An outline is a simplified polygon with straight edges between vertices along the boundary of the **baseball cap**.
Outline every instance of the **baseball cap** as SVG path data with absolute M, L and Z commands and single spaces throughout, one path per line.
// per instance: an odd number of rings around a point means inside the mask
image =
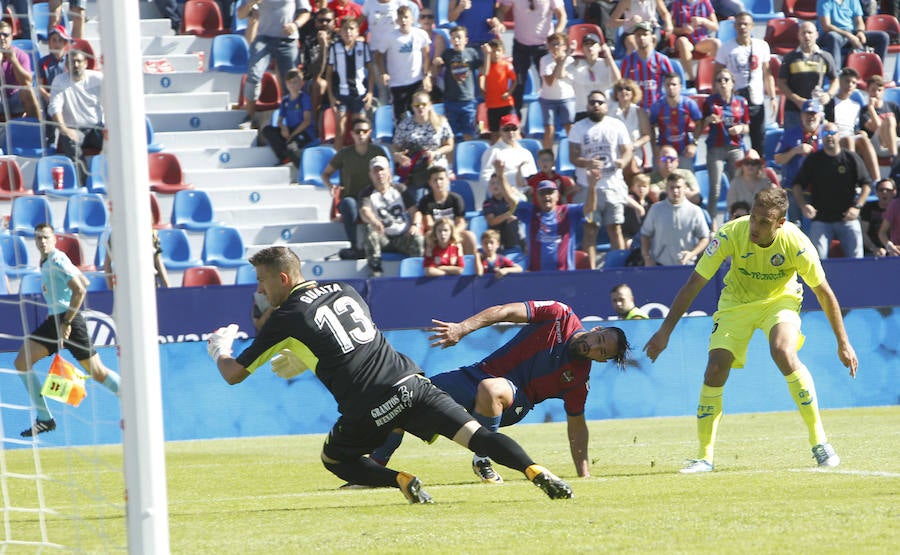
M 823 110 L 821 104 L 817 99 L 808 99 L 802 104 L 801 112 L 808 113 L 819 113 Z
M 596 33 L 589 33 L 585 35 L 584 35 L 582 39 L 582 44 L 589 41 L 598 44 L 602 43 L 599 37 Z
M 653 32 L 653 26 L 652 22 L 648 21 L 641 21 L 635 25 L 634 30 L 635 32 L 641 30 L 649 32 Z
M 539 182 L 536 190 L 539 192 L 545 190 L 558 190 L 558 187 L 556 183 L 550 180 L 543 180 Z
M 369 168 L 372 169 L 377 167 L 386 169 L 390 169 L 390 164 L 386 157 L 382 156 L 376 156 L 370 160 L 369 164 Z
M 518 127 L 520 125 L 520 121 L 517 115 L 513 113 L 505 115 L 501 117 L 499 123 L 501 128 L 511 125 Z
M 49 32 L 48 37 L 56 34 L 60 36 L 64 40 L 71 43 L 71 37 L 64 26 L 60 24 L 56 24 Z

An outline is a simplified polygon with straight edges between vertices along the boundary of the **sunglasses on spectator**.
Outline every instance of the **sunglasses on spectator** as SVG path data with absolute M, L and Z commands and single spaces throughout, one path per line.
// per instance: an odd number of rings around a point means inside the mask
M 519 127 L 515 126 L 506 126 L 501 129 L 501 130 L 506 132 L 510 132 L 517 131 Z
M 8 38 L 12 35 L 10 33 L 4 32 L 0 32 L 0 38 Z
M 602 99 L 589 99 L 588 102 L 589 105 L 602 105 L 606 103 L 606 101 Z
M 421 108 L 429 106 L 429 104 L 427 103 L 415 103 L 411 105 L 416 108 Z
M 363 129 L 359 128 L 357 129 L 353 129 L 353 132 L 359 135 L 362 135 L 371 131 L 371 129 L 367 128 Z
M 823 138 L 836 135 L 838 131 L 832 130 L 823 130 L 821 134 Z
M 731 80 L 731 78 L 727 77 L 720 77 L 722 78 L 717 78 L 716 81 L 721 83 L 722 82 L 730 82 Z
M 662 155 L 664 156 L 660 156 L 660 161 L 664 163 L 666 163 L 673 162 L 678 160 L 678 157 L 674 156 L 670 156 Z
M 317 21 L 316 22 L 320 24 L 327 24 L 333 22 L 334 20 L 330 18 L 326 18 L 324 19 L 317 19 Z
M 433 19 L 436 17 L 432 14 L 426 14 L 424 13 L 420 15 L 420 19 Z
M 879 193 L 889 192 L 893 192 L 894 190 L 893 188 L 885 187 L 880 187 L 882 188 L 878 188 L 875 190 Z

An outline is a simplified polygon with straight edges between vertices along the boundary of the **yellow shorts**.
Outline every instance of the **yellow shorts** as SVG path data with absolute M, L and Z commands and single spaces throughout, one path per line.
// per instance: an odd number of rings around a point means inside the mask
M 801 348 L 805 339 L 800 331 L 801 323 L 799 312 L 801 301 L 792 297 L 782 296 L 771 299 L 738 305 L 717 310 L 713 316 L 714 324 L 709 343 L 709 350 L 724 349 L 732 353 L 734 357 L 733 368 L 744 368 L 748 344 L 756 328 L 763 330 L 768 338 L 770 330 L 778 323 L 789 323 L 795 326 L 799 334 L 797 348 Z

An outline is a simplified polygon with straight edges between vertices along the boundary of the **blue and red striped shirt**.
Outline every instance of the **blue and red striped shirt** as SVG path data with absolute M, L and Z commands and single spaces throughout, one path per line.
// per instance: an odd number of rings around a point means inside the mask
M 714 11 L 710 0 L 674 0 L 671 7 L 674 27 L 683 27 L 691 24 L 691 17 L 697 17 L 710 18 Z M 706 27 L 700 26 L 695 26 L 693 33 L 687 36 L 693 44 L 710 37 L 710 32 Z
M 527 301 L 528 324 L 508 342 L 479 363 L 480 369 L 493 376 L 505 377 L 523 391 L 533 405 L 550 398 L 563 399 L 566 413 L 571 416 L 581 415 L 584 411 L 589 385 L 589 376 L 592 360 L 579 357 L 572 357 L 568 351 L 568 346 L 575 334 L 586 331 L 577 315 L 565 304 L 555 301 Z
M 731 136 L 727 129 L 735 125 L 749 125 L 750 120 L 747 101 L 739 95 L 732 95 L 731 102 L 726 102 L 719 93 L 714 93 L 706 99 L 703 112 L 704 117 L 711 116 L 715 110 L 721 117 L 721 123 L 708 125 L 707 147 L 743 147 L 743 135 Z
M 689 97 L 681 96 L 678 100 L 675 107 L 670 106 L 665 95 L 652 105 L 649 112 L 650 123 L 657 128 L 657 142 L 658 146 L 670 145 L 680 152 L 688 145 L 693 143 L 693 131 L 696 126 L 696 122 L 702 119 L 702 115 L 696 102 Z
M 516 214 L 520 221 L 526 224 L 529 247 L 528 271 L 575 270 L 574 252 L 576 247 L 575 226 L 580 225 L 584 215 L 583 204 L 572 204 L 558 205 L 548 212 L 544 212 L 531 203 L 521 202 L 517 207 Z
M 641 107 L 647 110 L 662 96 L 662 87 L 665 75 L 674 72 L 674 67 L 669 58 L 660 52 L 654 51 L 649 58 L 645 60 L 640 57 L 636 50 L 629 55 L 625 56 L 620 65 L 622 77 L 635 81 L 642 91 Z

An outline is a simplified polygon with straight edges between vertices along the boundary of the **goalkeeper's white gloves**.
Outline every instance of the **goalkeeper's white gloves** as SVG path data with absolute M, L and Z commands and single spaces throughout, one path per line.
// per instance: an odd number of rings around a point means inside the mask
M 226 327 L 221 327 L 214 331 L 208 339 L 208 352 L 213 361 L 217 363 L 220 356 L 232 354 L 232 344 L 237 332 L 239 328 L 237 324 L 231 324 Z
M 309 365 L 304 362 L 299 358 L 289 349 L 283 349 L 271 359 L 272 371 L 281 378 L 288 379 L 295 377 L 309 368 Z

